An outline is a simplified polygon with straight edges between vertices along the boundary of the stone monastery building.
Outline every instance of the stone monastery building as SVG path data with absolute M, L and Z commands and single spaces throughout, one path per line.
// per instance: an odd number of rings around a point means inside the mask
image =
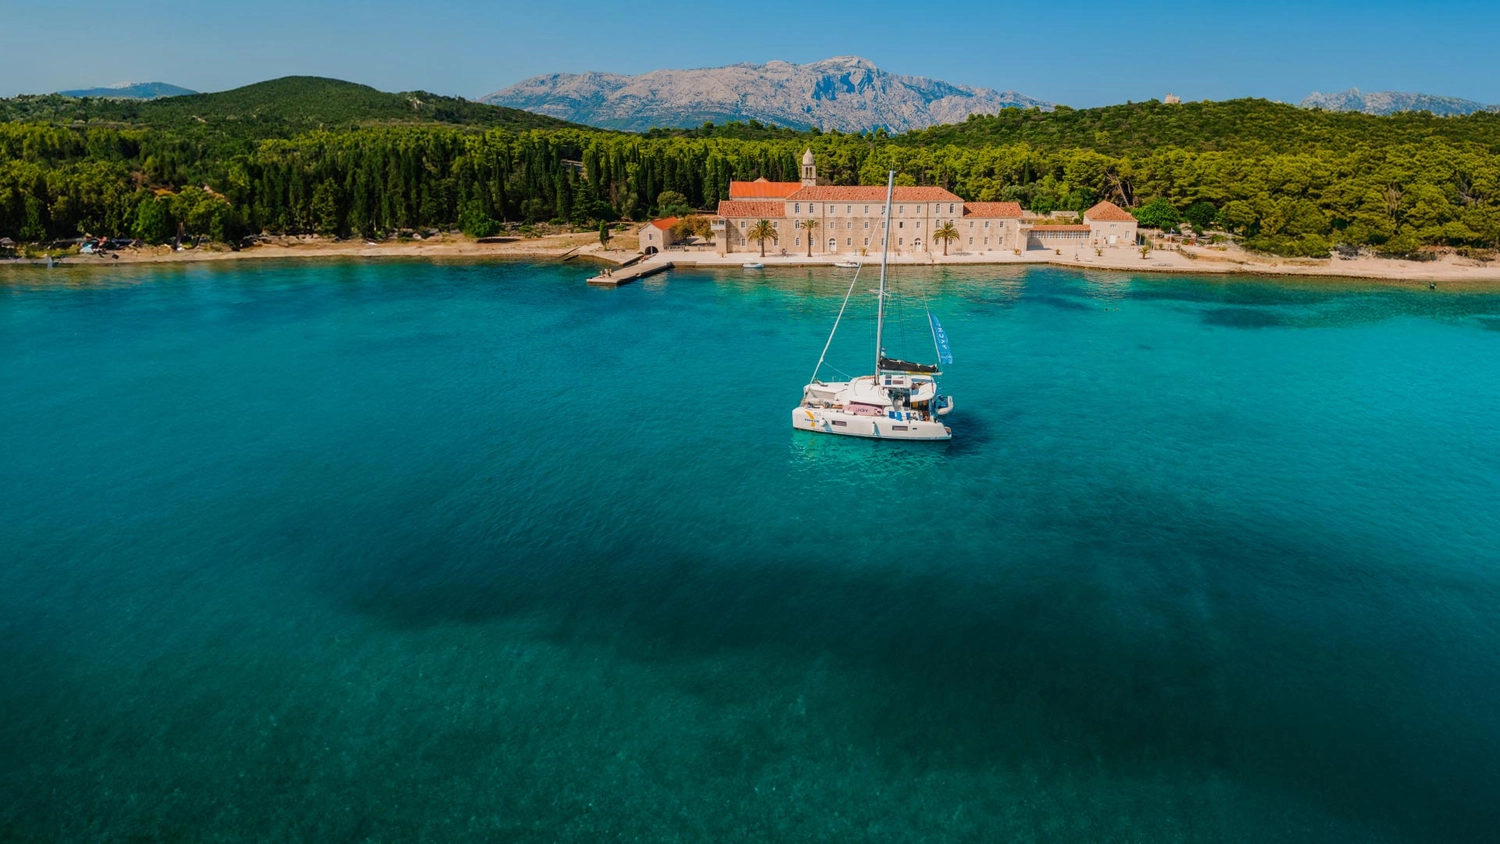
M 803 153 L 801 182 L 737 181 L 730 183 L 730 199 L 721 202 L 712 223 L 717 253 L 760 252 L 760 244 L 748 235 L 760 220 L 769 221 L 777 231 L 777 239 L 766 243 L 766 253 L 785 251 L 788 255 L 861 255 L 878 253 L 883 242 L 885 186 L 819 186 L 813 152 Z M 950 222 L 960 235 L 948 245 L 949 251 L 973 253 L 1087 246 L 1132 245 L 1136 242 L 1136 220 L 1114 204 L 1103 201 L 1084 214 L 1084 225 L 1039 225 L 1027 219 L 1018 202 L 967 202 L 943 188 L 926 186 L 896 186 L 892 200 L 891 251 L 896 254 L 942 253 L 944 244 L 933 240 L 933 232 Z M 659 240 L 661 229 L 648 224 L 643 231 L 655 230 L 652 246 L 668 246 Z M 643 235 L 642 250 L 648 249 Z

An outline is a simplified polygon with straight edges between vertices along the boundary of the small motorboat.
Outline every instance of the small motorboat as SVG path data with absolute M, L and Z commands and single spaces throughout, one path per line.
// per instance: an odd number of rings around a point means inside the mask
M 833 266 L 837 268 L 845 268 L 858 269 L 862 266 L 859 262 L 853 261 L 837 261 Z
M 760 262 L 746 262 L 742 264 L 742 269 L 749 269 L 753 270 L 764 269 L 765 265 Z

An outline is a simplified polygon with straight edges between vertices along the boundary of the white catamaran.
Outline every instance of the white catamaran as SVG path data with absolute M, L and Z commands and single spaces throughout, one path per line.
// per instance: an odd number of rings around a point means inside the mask
M 886 304 L 887 254 L 895 173 L 890 172 L 888 180 L 877 309 L 875 374 L 840 382 L 825 382 L 817 379 L 858 278 L 857 271 L 809 384 L 803 390 L 802 402 L 791 412 L 794 429 L 856 437 L 908 440 L 950 440 L 953 432 L 940 419 L 953 410 L 953 398 L 941 394 L 936 380 L 939 365 L 925 365 L 887 358 L 882 340 Z M 939 362 L 945 364 L 953 362 L 946 338 L 938 319 L 927 313 Z

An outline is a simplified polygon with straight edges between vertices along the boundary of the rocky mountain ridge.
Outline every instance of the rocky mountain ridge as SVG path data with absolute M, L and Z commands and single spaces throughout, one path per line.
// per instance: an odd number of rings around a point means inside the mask
M 1053 109 L 1051 103 L 1009 91 L 1004 92 L 883 71 L 864 58 L 845 56 L 802 65 L 779 61 L 687 70 L 660 70 L 636 76 L 605 73 L 555 74 L 531 78 L 481 98 L 482 102 L 506 106 L 604 128 L 637 131 L 658 127 L 695 127 L 704 123 L 755 120 L 782 126 L 854 132 L 883 128 L 897 132 L 962 121 L 971 113 L 994 113 L 1008 107 Z
M 1439 116 L 1459 116 L 1483 111 L 1500 112 L 1500 105 L 1487 105 L 1473 100 L 1425 94 L 1391 91 L 1364 93 L 1355 87 L 1345 91 L 1332 93 L 1315 92 L 1303 100 L 1300 105 L 1304 108 L 1320 108 L 1326 111 L 1353 111 L 1376 115 L 1386 115 L 1407 111 L 1427 111 Z

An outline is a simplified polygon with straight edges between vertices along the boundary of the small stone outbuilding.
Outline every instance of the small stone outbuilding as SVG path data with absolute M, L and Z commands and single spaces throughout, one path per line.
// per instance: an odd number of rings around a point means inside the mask
M 674 238 L 672 228 L 678 221 L 678 217 L 670 217 L 649 222 L 640 229 L 639 236 L 639 250 L 645 254 L 653 254 L 665 250 L 674 244 Z
M 1090 246 L 1103 247 L 1120 245 L 1134 246 L 1137 240 L 1138 224 L 1133 216 L 1110 201 L 1101 201 L 1084 213 L 1084 222 L 1089 228 Z

